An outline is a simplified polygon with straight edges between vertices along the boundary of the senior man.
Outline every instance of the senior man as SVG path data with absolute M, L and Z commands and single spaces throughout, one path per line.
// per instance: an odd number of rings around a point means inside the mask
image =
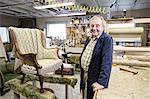
M 84 93 L 84 91 L 87 87 L 87 92 L 86 90 L 87 96 L 86 94 L 87 99 L 92 99 L 93 96 L 95 91 L 101 90 L 108 87 L 109 80 L 111 71 L 112 63 L 113 45 L 113 41 L 112 37 L 107 34 L 106 31 L 107 27 L 106 26 L 106 22 L 103 17 L 99 16 L 93 16 L 90 20 L 90 24 L 91 36 L 87 38 L 87 39 L 80 58 L 81 71 L 81 75 L 80 90 Z M 83 95 L 84 98 L 84 94 Z

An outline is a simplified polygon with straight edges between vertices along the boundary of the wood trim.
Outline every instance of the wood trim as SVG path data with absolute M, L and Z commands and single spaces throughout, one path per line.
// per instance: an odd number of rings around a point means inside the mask
M 46 39 L 44 39 L 44 34 L 41 30 L 37 29 L 39 32 L 40 30 L 41 36 L 41 42 L 43 47 L 46 48 Z M 45 46 L 44 44 L 45 41 Z
M 59 55 L 59 50 L 61 49 L 57 48 L 57 55 L 60 60 L 61 58 Z
M 109 23 L 110 23 L 114 21 L 130 21 L 127 23 L 150 23 L 150 18 L 140 18 L 136 19 L 130 18 L 119 18 L 117 19 L 109 19 L 105 20 Z
M 132 18 L 119 18 L 115 19 L 108 19 L 105 21 L 128 21 L 134 19 Z

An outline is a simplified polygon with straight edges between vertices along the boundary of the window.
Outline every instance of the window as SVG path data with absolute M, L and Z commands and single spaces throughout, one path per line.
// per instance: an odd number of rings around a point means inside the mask
M 3 42 L 3 43 L 7 43 L 11 41 L 9 41 L 9 37 L 8 28 L 6 27 L 0 27 L 0 35 Z
M 56 38 L 54 37 L 61 39 L 61 40 L 65 40 L 66 38 L 66 23 L 56 23 L 54 24 L 47 24 L 47 37 L 51 37 Z

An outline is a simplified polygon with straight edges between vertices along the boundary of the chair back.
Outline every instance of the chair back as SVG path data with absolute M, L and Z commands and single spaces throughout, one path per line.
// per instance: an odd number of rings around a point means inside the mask
M 35 58 L 40 59 L 44 56 L 42 56 L 43 54 L 43 46 L 42 42 L 43 44 L 42 35 L 42 31 L 41 31 L 38 29 L 21 28 L 10 27 L 9 30 L 12 34 L 15 47 L 16 51 L 21 54 L 28 54 L 30 53 L 37 54 L 37 57 Z

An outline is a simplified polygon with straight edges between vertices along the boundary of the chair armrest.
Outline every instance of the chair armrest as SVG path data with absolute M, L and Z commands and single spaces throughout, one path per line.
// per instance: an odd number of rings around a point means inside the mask
M 67 53 L 63 53 L 62 55 L 64 58 L 68 58 L 71 57 L 72 53 L 73 52 L 65 52 Z
M 4 56 L 3 59 L 1 56 L 0 58 L 0 71 L 4 73 L 7 73 L 8 72 L 6 68 L 6 64 Z
M 14 66 L 15 62 L 14 61 L 8 62 L 10 61 L 6 62 L 6 63 L 5 67 L 6 65 L 6 70 L 11 73 L 14 73 Z
M 43 58 L 57 59 L 59 59 L 58 53 L 59 49 L 57 48 L 53 48 L 49 49 L 44 49 Z
M 20 54 L 20 58 L 23 64 L 25 64 L 36 67 L 36 68 L 41 69 L 43 67 L 41 66 L 37 63 L 36 55 L 38 54 L 28 53 L 30 54 Z

